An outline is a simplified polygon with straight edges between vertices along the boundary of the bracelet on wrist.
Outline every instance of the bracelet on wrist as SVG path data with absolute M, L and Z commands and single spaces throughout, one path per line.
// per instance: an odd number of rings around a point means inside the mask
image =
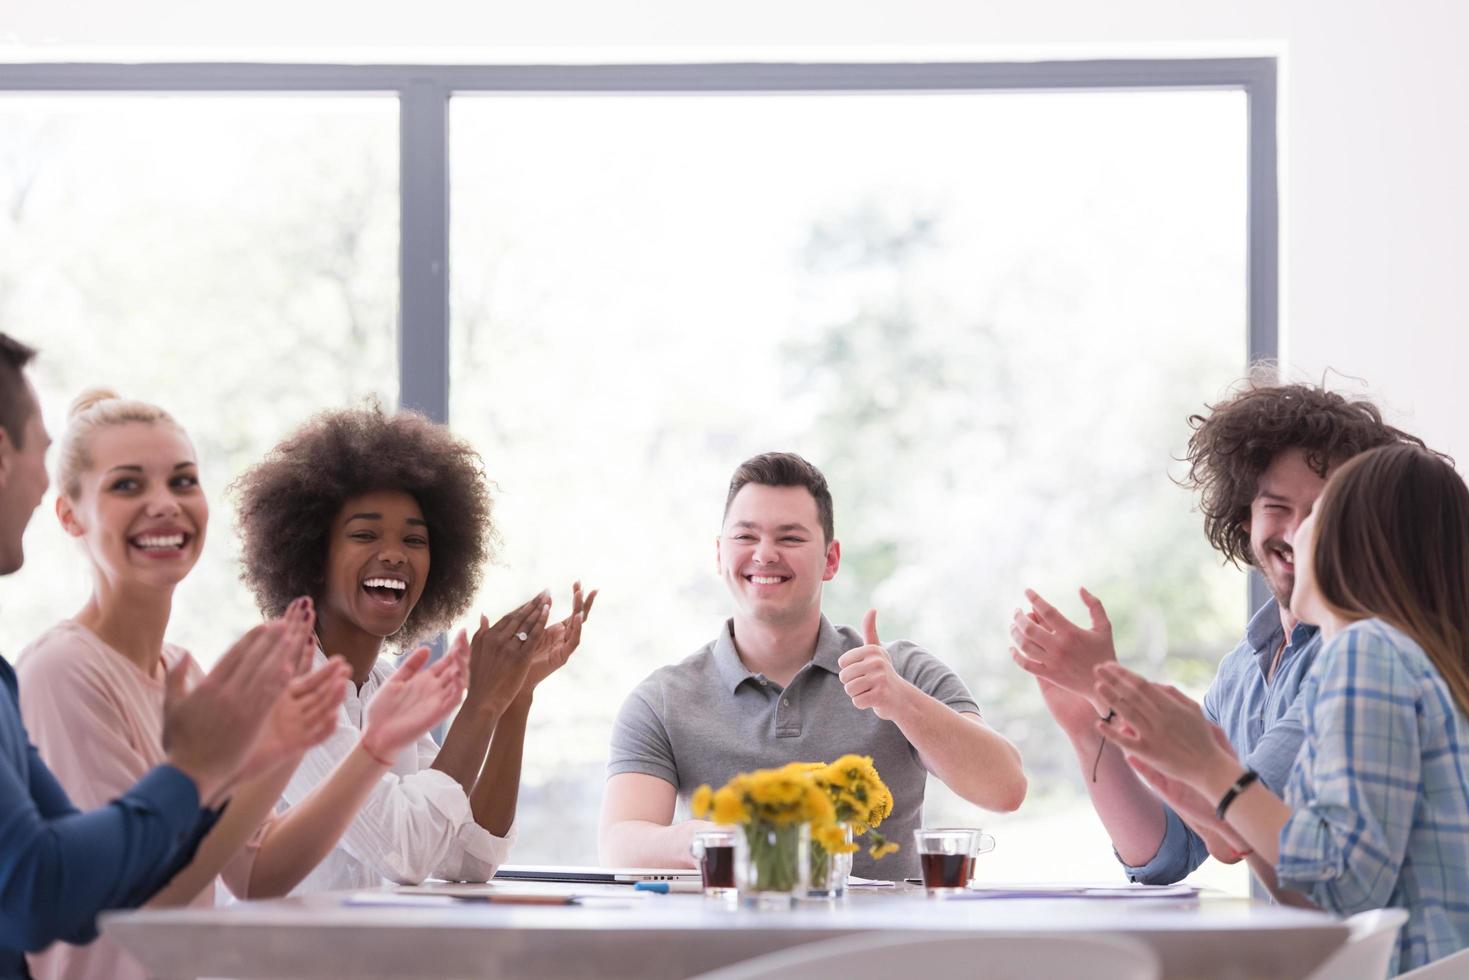
M 1098 747 L 1097 754 L 1094 760 L 1091 777 L 1093 783 L 1097 782 L 1099 767 L 1102 756 L 1104 753 L 1107 739 L 1103 738 Z M 1115 708 L 1111 708 L 1105 717 L 1098 716 L 1102 724 L 1110 725 L 1116 716 Z
M 364 740 L 359 739 L 358 746 L 372 761 L 381 766 L 388 768 L 392 768 L 393 763 L 380 757 L 369 748 Z
M 1259 773 L 1252 769 L 1247 769 L 1226 792 L 1220 800 L 1216 808 L 1216 817 L 1221 821 L 1225 819 L 1225 815 L 1227 810 L 1242 791 L 1259 779 Z

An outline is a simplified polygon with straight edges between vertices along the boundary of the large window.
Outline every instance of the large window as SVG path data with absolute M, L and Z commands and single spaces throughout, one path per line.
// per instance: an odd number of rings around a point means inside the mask
M 1022 744 L 1035 796 L 1003 832 L 1015 875 L 1035 855 L 1037 816 L 1082 807 L 1073 762 L 1028 677 L 1010 663 L 1005 623 L 1030 584 L 1079 614 L 1078 583 L 1107 597 L 1128 659 L 1200 679 L 1239 635 L 1242 576 L 1219 567 L 1184 493 L 1168 479 L 1189 432 L 1184 419 L 1240 372 L 1245 353 L 1245 101 L 1239 92 L 456 99 L 451 117 L 454 299 L 451 420 L 478 445 L 498 486 L 504 562 L 490 573 L 481 604 L 494 615 L 549 584 L 563 597 L 575 575 L 604 589 L 584 650 L 537 702 L 527 753 L 520 844 L 523 860 L 591 861 L 608 732 L 622 696 L 655 667 L 679 660 L 713 637 L 730 606 L 712 565 L 724 489 L 735 464 L 758 451 L 795 448 L 823 467 L 833 485 L 844 566 L 826 594 L 829 615 L 852 624 L 873 604 L 885 637 L 911 637 L 942 655 L 974 689 L 989 720 Z M 980 819 L 962 800 L 936 791 L 930 818 L 953 824 Z M 1086 863 L 1100 875 L 1112 870 L 1105 845 Z
M 42 349 L 33 374 L 52 436 L 59 439 L 69 403 L 82 389 L 98 385 L 164 405 L 190 433 L 198 450 L 212 517 L 204 555 L 178 593 L 170 636 L 210 664 L 258 614 L 239 577 L 233 506 L 225 485 L 312 412 L 375 395 L 390 407 L 396 400 L 397 210 L 396 104 L 383 98 L 45 97 L 0 99 L 0 328 Z M 60 528 L 48 499 L 31 519 L 24 575 L 0 579 L 0 650 L 11 657 L 47 626 L 79 611 L 91 587 L 86 561 Z
M 1020 814 L 990 820 L 934 784 L 929 820 L 985 824 L 1002 842 L 986 864 L 994 879 L 1106 877 L 1117 872 L 1072 760 L 1027 677 L 1009 662 L 1005 622 L 1030 585 L 1078 616 L 1081 583 L 1108 601 L 1124 658 L 1200 692 L 1243 623 L 1242 578 L 1209 551 L 1187 493 L 1175 486 L 1188 416 L 1274 347 L 1273 69 L 1267 61 L 997 66 L 685 66 L 565 69 L 254 66 L 0 66 L 0 87 L 50 92 L 0 98 L 0 325 L 46 351 L 35 375 L 53 431 L 78 390 L 99 383 L 163 402 L 191 429 L 202 455 L 215 518 L 205 560 L 179 594 L 173 635 L 207 662 L 256 615 L 239 581 L 227 483 L 314 409 L 400 399 L 442 417 L 477 446 L 495 483 L 502 549 L 479 598 L 491 619 L 546 585 L 564 608 L 573 577 L 604 590 L 581 652 L 538 696 L 527 745 L 516 860 L 592 863 L 608 733 L 621 699 L 644 675 L 706 643 L 729 611 L 712 559 L 726 480 L 741 458 L 774 447 L 803 452 L 831 478 L 845 559 L 826 596 L 831 618 L 851 623 L 875 605 L 884 638 L 913 637 L 949 661 L 976 693 L 989 721 L 1021 745 L 1032 791 Z M 48 501 L 33 521 L 24 576 L 0 583 L 0 650 L 11 656 L 34 634 L 79 607 L 88 587 L 84 564 L 56 529 Z M 1241 870 L 1210 867 L 1204 880 L 1242 890 Z M 105 90 L 196 90 L 190 96 L 109 95 Z

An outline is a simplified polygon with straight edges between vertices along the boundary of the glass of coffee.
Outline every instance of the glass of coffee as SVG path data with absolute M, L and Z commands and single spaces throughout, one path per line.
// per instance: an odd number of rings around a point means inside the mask
M 712 830 L 699 832 L 694 835 L 691 849 L 701 871 L 703 893 L 706 897 L 731 898 L 737 894 L 735 879 L 735 860 L 736 832 L 731 830 Z
M 973 872 L 974 860 L 980 834 L 974 829 L 919 829 L 914 832 L 924 885 L 930 896 L 941 897 L 961 892 L 965 889 Z
M 967 869 L 964 878 L 966 886 L 972 882 L 975 876 L 977 856 L 995 850 L 995 839 L 992 835 L 983 833 L 979 828 L 947 827 L 928 829 L 934 831 L 956 831 L 973 833 L 975 845 L 970 855 Z

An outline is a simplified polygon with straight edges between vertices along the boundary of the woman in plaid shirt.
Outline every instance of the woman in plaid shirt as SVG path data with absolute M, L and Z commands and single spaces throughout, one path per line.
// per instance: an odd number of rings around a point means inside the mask
M 1111 663 L 1098 670 L 1097 693 L 1115 712 L 1101 732 L 1124 749 L 1134 767 L 1168 800 L 1195 813 L 1214 811 L 1212 828 L 1231 837 L 1278 900 L 1349 914 L 1388 906 L 1406 909 L 1410 918 L 1401 932 L 1394 972 L 1412 969 L 1469 946 L 1469 490 L 1445 458 L 1412 446 L 1392 446 L 1366 452 L 1337 469 L 1293 544 L 1298 566 L 1291 607 L 1300 620 L 1320 625 L 1325 645 L 1302 689 L 1304 740 L 1282 800 L 1242 767 L 1217 728 L 1206 721 L 1196 704 L 1171 687 L 1152 684 Z

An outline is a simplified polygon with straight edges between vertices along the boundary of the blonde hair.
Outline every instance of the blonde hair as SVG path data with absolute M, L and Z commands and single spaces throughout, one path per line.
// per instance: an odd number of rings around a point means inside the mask
M 146 402 L 124 398 L 107 388 L 90 388 L 78 395 L 69 408 L 67 424 L 59 444 L 56 479 L 63 492 L 73 500 L 80 494 L 80 476 L 94 465 L 88 451 L 92 435 L 102 428 L 129 423 L 168 424 L 183 432 L 182 428 L 166 410 Z

